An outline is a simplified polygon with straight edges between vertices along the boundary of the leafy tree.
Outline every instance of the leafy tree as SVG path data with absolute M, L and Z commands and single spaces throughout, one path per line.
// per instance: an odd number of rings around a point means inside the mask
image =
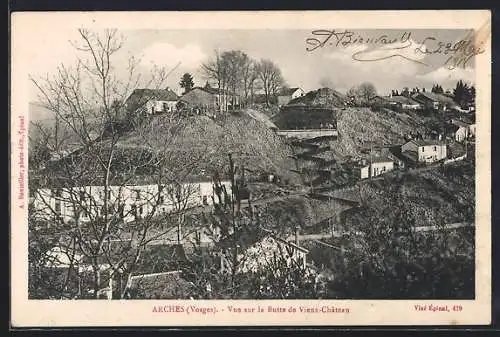
M 444 91 L 441 85 L 437 84 L 435 86 L 434 84 L 431 90 L 432 93 L 441 94 L 445 93 L 444 92 Z
M 357 86 L 351 87 L 346 94 L 350 99 L 354 103 L 360 105 L 368 105 L 374 99 L 377 94 L 375 86 L 371 83 L 365 82 Z
M 410 96 L 410 92 L 408 87 L 404 87 L 401 93 L 401 96 L 408 97 Z
M 455 89 L 453 91 L 453 100 L 462 107 L 467 107 L 475 103 L 475 89 L 473 86 L 469 87 L 468 84 L 465 83 L 461 80 L 459 80 L 456 85 Z
M 189 92 L 194 86 L 193 76 L 189 73 L 184 73 L 181 78 L 181 80 L 179 84 L 182 89 L 183 87 L 185 93 Z
M 358 86 L 358 94 L 365 104 L 369 104 L 373 98 L 377 95 L 377 92 L 375 87 L 372 83 L 368 82 L 365 82 Z
M 340 244 L 345 252 L 336 258 L 344 260 L 344 265 L 339 269 L 337 278 L 329 284 L 333 293 L 342 293 L 345 297 L 389 299 L 404 298 L 474 298 L 474 230 L 470 228 L 461 229 L 457 231 L 445 229 L 446 215 L 454 213 L 451 209 L 444 211 L 439 207 L 431 209 L 408 195 L 404 192 L 407 187 L 390 185 L 381 193 L 380 188 L 372 184 L 363 186 L 362 190 L 362 203 L 359 209 L 346 215 L 344 226 L 352 230 Z M 438 227 L 434 231 L 424 232 L 416 232 L 414 228 L 421 225 Z M 473 196 L 468 202 L 474 203 Z

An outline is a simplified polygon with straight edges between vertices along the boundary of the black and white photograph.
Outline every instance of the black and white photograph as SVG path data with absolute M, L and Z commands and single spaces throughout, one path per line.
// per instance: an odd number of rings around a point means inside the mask
M 274 315 L 289 310 L 289 304 L 267 306 L 262 300 L 307 300 L 307 305 L 296 303 L 294 315 L 350 316 L 357 311 L 349 300 L 385 300 L 412 300 L 407 315 L 425 314 L 430 319 L 450 319 L 456 314 L 465 314 L 468 301 L 478 300 L 478 277 L 488 277 L 490 265 L 482 265 L 478 253 L 478 218 L 484 221 L 489 234 L 489 213 L 478 212 L 478 165 L 488 159 L 489 135 L 479 133 L 489 129 L 489 102 L 479 102 L 490 90 L 478 76 L 490 38 L 489 15 L 474 27 L 428 28 L 350 28 L 309 24 L 276 28 L 198 27 L 194 21 L 185 20 L 185 28 L 111 28 L 102 24 L 54 29 L 57 25 L 39 26 L 23 57 L 23 78 L 16 78 L 25 95 L 11 118 L 14 124 L 11 166 L 15 167 L 12 207 L 25 215 L 25 255 L 12 258 L 27 261 L 24 293 L 29 301 L 104 303 L 145 303 L 137 300 L 162 300 L 148 307 L 144 315 L 173 311 L 170 304 L 203 302 L 195 308 L 182 304 L 175 311 L 192 311 L 191 315 Z M 253 308 L 233 306 L 213 307 L 204 300 L 257 300 Z

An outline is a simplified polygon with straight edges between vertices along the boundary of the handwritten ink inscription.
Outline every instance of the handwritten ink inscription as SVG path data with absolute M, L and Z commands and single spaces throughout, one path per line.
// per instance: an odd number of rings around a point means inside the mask
M 452 42 L 439 39 L 434 36 L 428 36 L 419 42 L 412 40 L 412 31 L 404 31 L 395 35 L 382 34 L 375 36 L 366 36 L 347 30 L 326 30 L 322 29 L 311 31 L 312 37 L 306 38 L 306 51 L 312 52 L 325 46 L 339 48 L 347 48 L 351 46 L 355 46 L 376 47 L 373 49 L 365 48 L 352 54 L 352 59 L 356 61 L 365 62 L 372 62 L 392 58 L 401 58 L 424 65 L 429 65 L 422 61 L 422 55 L 440 55 L 447 56 L 444 65 L 449 69 L 453 69 L 459 67 L 466 67 L 474 56 L 485 52 L 482 43 L 476 43 L 471 39 L 464 39 Z

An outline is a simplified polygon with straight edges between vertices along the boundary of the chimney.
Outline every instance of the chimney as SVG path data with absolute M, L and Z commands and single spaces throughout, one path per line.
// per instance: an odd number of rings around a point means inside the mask
M 299 238 L 300 232 L 300 228 L 301 227 L 297 226 L 295 228 L 295 241 L 294 243 L 298 246 L 300 241 Z

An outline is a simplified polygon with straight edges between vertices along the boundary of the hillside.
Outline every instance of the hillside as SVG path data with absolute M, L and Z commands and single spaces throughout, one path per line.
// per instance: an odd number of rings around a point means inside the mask
M 279 175 L 285 183 L 293 184 L 299 181 L 298 175 L 291 173 L 289 168 L 293 163 L 289 157 L 290 151 L 289 146 L 263 123 L 244 115 L 238 116 L 227 115 L 216 121 L 204 116 L 196 116 L 176 118 L 169 115 L 155 116 L 145 121 L 138 127 L 121 135 L 116 148 L 120 150 L 115 153 L 116 160 L 124 163 L 136 160 L 144 160 L 154 153 L 159 154 L 171 165 L 170 171 L 181 169 L 209 175 L 214 172 L 222 173 L 227 172 L 229 163 L 227 155 L 231 154 L 235 164 L 246 168 L 248 177 L 260 177 L 262 173 L 269 172 Z M 95 151 L 101 151 L 109 147 L 109 139 L 103 139 L 100 146 L 95 146 Z M 149 172 L 144 164 L 144 172 Z
M 397 213 L 402 212 L 407 219 L 403 222 L 412 222 L 417 226 L 422 226 L 469 221 L 474 221 L 475 213 L 475 179 L 474 164 L 470 162 L 460 162 L 447 166 L 445 172 L 437 168 L 419 171 L 399 172 L 390 172 L 382 179 L 364 181 L 359 183 L 364 207 L 357 212 L 353 212 L 348 221 L 352 227 L 365 223 L 370 226 L 367 222 L 373 212 L 382 219 L 389 219 L 393 216 L 402 216 Z
M 331 125 L 339 131 L 339 139 L 330 143 L 334 152 L 334 158 L 340 160 L 347 156 L 359 156 L 363 149 L 370 148 L 371 145 L 387 147 L 404 143 L 404 136 L 414 132 L 427 133 L 430 122 L 420 116 L 397 112 L 386 109 L 375 111 L 369 108 L 357 107 L 348 107 L 346 96 L 330 88 L 322 88 L 290 101 L 286 106 L 282 107 L 281 111 L 272 118 L 275 124 L 282 129 L 325 128 Z
M 368 149 L 372 146 L 388 147 L 394 145 L 401 145 L 404 141 L 404 136 L 414 132 L 420 132 L 424 134 L 426 130 L 423 120 L 419 120 L 406 114 L 387 110 L 382 112 L 374 111 L 369 108 L 352 107 L 344 109 L 338 114 L 337 125 L 339 134 L 339 138 L 334 147 L 337 156 L 341 157 L 346 156 L 356 156 L 360 154 L 362 149 Z

